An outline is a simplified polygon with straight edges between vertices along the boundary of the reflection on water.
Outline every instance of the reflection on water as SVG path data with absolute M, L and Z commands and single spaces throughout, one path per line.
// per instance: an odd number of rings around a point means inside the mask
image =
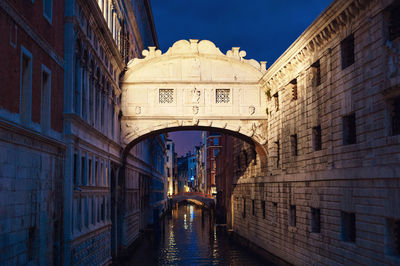
M 232 243 L 224 229 L 216 229 L 212 216 L 209 212 L 195 205 L 188 204 L 186 205 L 180 205 L 178 209 L 173 209 L 171 214 L 165 216 L 160 225 L 155 231 L 154 235 L 147 237 L 127 260 L 124 264 L 127 265 L 268 265 L 268 262 L 263 261 L 242 247 Z

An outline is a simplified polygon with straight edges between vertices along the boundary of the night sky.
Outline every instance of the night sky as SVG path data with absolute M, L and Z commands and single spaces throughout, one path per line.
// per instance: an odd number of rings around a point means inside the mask
M 206 39 L 212 41 L 224 53 L 233 47 L 240 47 L 247 52 L 246 59 L 255 59 L 259 61 L 267 61 L 267 68 L 286 50 L 333 0 L 253 0 L 249 1 L 239 0 L 151 0 L 155 24 L 161 51 L 164 53 L 175 41 L 183 39 Z M 169 133 L 170 138 L 175 141 L 178 154 L 183 155 L 200 142 L 200 132 L 187 131 L 185 132 Z

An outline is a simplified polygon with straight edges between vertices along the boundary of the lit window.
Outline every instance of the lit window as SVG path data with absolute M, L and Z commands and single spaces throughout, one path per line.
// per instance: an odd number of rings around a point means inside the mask
M 43 0 L 43 14 L 45 18 L 50 22 L 48 23 L 52 23 L 52 2 L 54 1 L 50 0 Z

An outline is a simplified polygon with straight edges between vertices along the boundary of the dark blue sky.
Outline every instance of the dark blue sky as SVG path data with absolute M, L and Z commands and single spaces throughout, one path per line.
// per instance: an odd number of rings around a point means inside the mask
M 151 0 L 152 9 L 160 47 L 163 53 L 177 40 L 187 39 L 211 40 L 224 53 L 233 47 L 240 47 L 247 52 L 246 59 L 255 59 L 259 61 L 267 61 L 267 68 L 280 56 L 333 0 L 201 0 Z M 179 154 L 184 154 L 200 142 L 199 133 L 180 132 L 178 133 L 170 133 L 170 137 L 176 141 L 176 149 Z

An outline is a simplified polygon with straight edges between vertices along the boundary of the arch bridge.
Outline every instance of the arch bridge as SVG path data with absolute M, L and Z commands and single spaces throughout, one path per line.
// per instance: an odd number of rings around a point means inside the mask
M 152 134 L 158 134 L 169 131 L 190 130 L 199 130 L 218 131 L 234 135 L 255 144 L 257 153 L 266 154 L 267 135 L 266 106 L 267 96 L 263 87 L 262 77 L 266 71 L 266 62 L 244 59 L 246 52 L 234 47 L 224 54 L 211 42 L 207 40 L 180 40 L 175 43 L 164 54 L 153 47 L 143 51 L 143 59 L 135 58 L 128 63 L 127 70 L 121 80 L 122 93 L 121 106 L 123 115 L 121 120 L 122 140 L 125 150 L 125 156 L 132 146 Z
M 202 193 L 194 192 L 184 192 L 186 193 L 182 193 L 175 195 L 174 194 L 171 198 L 171 206 L 173 206 L 178 203 L 186 201 L 194 203 L 198 205 L 205 206 L 209 208 L 214 208 L 215 204 L 215 200 L 213 198 Z

